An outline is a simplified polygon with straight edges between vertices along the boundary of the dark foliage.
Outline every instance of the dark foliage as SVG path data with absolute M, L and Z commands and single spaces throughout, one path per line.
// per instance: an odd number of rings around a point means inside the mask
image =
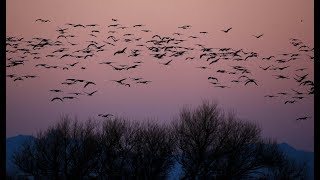
M 217 103 L 211 103 L 206 101 L 194 109 L 186 107 L 182 108 L 179 118 L 170 125 L 161 125 L 153 122 L 137 123 L 119 117 L 107 118 L 100 123 L 90 120 L 85 123 L 74 121 L 67 117 L 62 117 L 60 122 L 44 131 L 38 133 L 36 139 L 25 143 L 20 151 L 14 153 L 13 162 L 25 173 L 39 179 L 111 179 L 125 177 L 144 179 L 164 179 L 177 160 L 182 166 L 183 179 L 197 179 L 201 178 L 214 179 L 305 179 L 307 175 L 307 164 L 300 164 L 284 155 L 278 148 L 276 142 L 261 137 L 261 130 L 256 124 L 239 120 L 234 113 L 226 113 L 218 107 Z

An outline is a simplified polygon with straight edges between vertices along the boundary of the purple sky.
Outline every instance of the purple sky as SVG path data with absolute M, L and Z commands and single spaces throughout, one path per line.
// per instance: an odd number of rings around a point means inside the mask
M 263 130 L 263 136 L 276 138 L 280 142 L 286 142 L 297 148 L 314 151 L 314 95 L 303 95 L 305 98 L 293 104 L 283 104 L 295 95 L 292 89 L 307 93 L 308 87 L 300 86 L 292 77 L 308 74 L 306 80 L 314 80 L 314 63 L 309 56 L 313 56 L 313 51 L 303 52 L 291 44 L 290 38 L 297 38 L 306 46 L 314 48 L 314 2 L 310 0 L 305 1 L 295 0 L 245 1 L 207 0 L 191 1 L 181 0 L 171 1 L 167 0 L 159 1 L 140 0 L 136 1 L 113 0 L 103 1 L 64 1 L 60 0 L 50 1 L 33 0 L 25 1 L 11 0 L 6 2 L 6 35 L 31 40 L 36 37 L 46 38 L 63 42 L 64 46 L 56 47 L 47 47 L 31 52 L 38 52 L 38 55 L 27 54 L 25 64 L 7 68 L 7 74 L 26 75 L 37 75 L 37 78 L 14 82 L 12 78 L 7 78 L 6 127 L 8 137 L 20 134 L 34 134 L 39 130 L 45 128 L 57 121 L 62 114 L 68 114 L 83 121 L 90 117 L 97 118 L 99 113 L 110 113 L 130 118 L 138 121 L 148 118 L 155 118 L 162 122 L 168 122 L 178 115 L 179 109 L 186 104 L 195 106 L 201 103 L 202 99 L 217 100 L 223 108 L 236 110 L 239 117 L 259 124 Z M 153 45 L 145 42 L 157 34 L 187 40 L 177 46 L 196 48 L 183 56 L 158 59 L 149 55 L 153 53 L 145 47 L 137 47 L 136 44 Z M 258 57 L 249 58 L 248 61 L 221 60 L 211 65 L 203 58 L 199 58 L 201 48 L 194 44 L 202 44 L 209 48 L 229 48 L 258 53 Z M 68 52 L 56 53 L 60 56 L 66 53 L 70 53 L 88 46 L 90 40 L 97 41 L 99 46 L 105 44 L 103 51 L 90 58 L 85 59 L 45 57 L 61 47 L 69 48 Z M 252 72 L 246 75 L 257 80 L 258 85 L 230 82 L 243 74 L 239 73 L 234 75 L 217 73 L 216 70 L 236 71 L 230 66 L 243 66 Z M 92 92 L 98 90 L 93 96 L 78 96 L 79 99 L 51 102 L 52 97 L 63 96 L 71 92 Z M 144 61 L 138 68 L 116 72 L 108 65 L 98 64 L 104 61 L 113 61 L 115 66 L 123 64 L 132 66 L 134 61 Z M 68 78 L 76 78 L 96 82 L 83 89 L 83 83 L 69 86 L 61 84 Z M 66 33 L 77 35 L 67 41 L 79 44 L 73 47 L 63 38 L 58 38 L 57 28 L 69 28 Z M 64 67 L 76 62 L 80 62 L 69 70 L 35 67 L 36 64 L 42 63 Z M 298 59 L 283 63 L 278 63 L 274 60 L 289 59 L 281 53 L 300 53 Z M 220 83 L 231 87 L 223 90 L 208 82 L 209 75 L 218 78 Z M 76 28 L 66 25 L 66 23 L 83 24 L 99 24 L 98 27 Z M 283 71 L 275 70 L 263 71 L 259 67 L 266 67 L 270 65 L 278 67 L 290 66 Z M 147 84 L 137 84 L 129 78 L 140 77 L 153 82 Z M 141 49 L 141 55 L 136 57 L 127 57 L 132 49 Z M 106 44 L 102 41 L 112 42 L 110 35 L 120 38 L 114 47 Z M 25 55 L 21 52 L 7 54 L 7 59 L 11 57 L 16 60 Z M 127 77 L 125 82 L 131 84 L 131 88 L 112 82 Z M 107 26 L 117 23 L 130 28 L 121 30 Z M 124 38 L 141 38 L 140 42 L 124 43 Z M 118 50 L 128 47 L 126 54 L 112 55 Z M 294 120 L 305 115 L 313 117 L 302 122 Z M 281 75 L 291 78 L 287 80 L 277 80 L 274 75 Z M 93 29 L 100 30 L 96 38 L 89 35 Z M 33 49 L 27 42 L 23 42 L 18 47 Z M 272 55 L 277 57 L 270 62 L 261 59 Z M 62 89 L 64 95 L 48 91 L 52 89 Z M 47 23 L 35 22 L 39 18 L 51 20 Z M 184 25 L 191 25 L 190 30 L 177 28 Z M 158 64 L 174 59 L 169 66 Z M 263 96 L 271 94 L 279 96 L 272 99 Z M 147 26 L 132 28 L 134 24 L 143 24 Z M 233 28 L 227 33 L 220 31 L 229 27 Z M 259 40 L 252 35 L 264 34 Z M 125 33 L 131 33 L 135 36 L 123 37 Z M 179 31 L 183 36 L 172 35 Z M 186 57 L 196 57 L 192 60 L 185 60 Z M 210 69 L 200 69 L 199 66 L 206 66 Z M 298 68 L 307 68 L 299 73 Z M 107 33 L 115 29 L 118 33 Z M 278 95 L 284 91 L 289 95 Z M 200 38 L 193 39 L 188 36 L 196 36 Z M 151 32 L 141 32 L 148 28 Z M 199 34 L 204 30 L 209 34 Z M 15 49 L 7 45 L 7 50 Z M 112 18 L 119 20 L 113 23 Z M 39 55 L 40 59 L 32 58 Z M 79 69 L 86 66 L 85 70 Z

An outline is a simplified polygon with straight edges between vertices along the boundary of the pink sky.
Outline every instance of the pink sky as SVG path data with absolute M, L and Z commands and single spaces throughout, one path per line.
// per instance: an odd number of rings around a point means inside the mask
M 57 59 L 44 57 L 59 47 L 39 50 L 41 58 L 37 60 L 27 57 L 30 61 L 21 66 L 7 68 L 7 74 L 14 73 L 19 75 L 36 74 L 38 78 L 17 82 L 7 78 L 7 100 L 6 121 L 7 137 L 19 134 L 34 134 L 40 129 L 46 128 L 58 120 L 61 113 L 76 116 L 82 121 L 90 117 L 98 118 L 98 113 L 110 113 L 138 120 L 149 118 L 156 118 L 162 122 L 170 122 L 178 113 L 180 108 L 185 104 L 198 105 L 202 99 L 217 100 L 225 109 L 234 109 L 241 118 L 258 123 L 263 130 L 263 136 L 276 138 L 280 142 L 286 142 L 297 148 L 314 151 L 314 96 L 310 95 L 294 104 L 283 104 L 288 98 L 267 99 L 264 95 L 282 92 L 293 93 L 292 88 L 303 91 L 304 87 L 298 87 L 292 77 L 298 74 L 295 70 L 302 67 L 307 68 L 308 78 L 313 81 L 314 75 L 314 64 L 305 54 L 313 56 L 313 52 L 305 53 L 300 52 L 288 42 L 290 38 L 297 38 L 310 47 L 314 47 L 314 2 L 310 0 L 305 1 L 295 0 L 244 1 L 208 0 L 189 1 L 183 0 L 168 1 L 170 0 L 156 1 L 143 0 L 133 1 L 125 0 L 65 1 L 59 0 L 51 1 L 31 0 L 27 1 L 11 0 L 6 2 L 6 35 L 20 37 L 30 40 L 35 37 L 49 38 L 55 41 L 58 35 L 58 27 L 69 27 L 68 33 L 77 35 L 68 41 L 81 44 L 72 48 L 65 40 L 61 39 L 71 52 L 84 48 L 89 44 L 85 41 L 95 40 L 102 46 L 109 34 L 123 39 L 122 34 L 133 33 L 135 38 L 144 38 L 136 44 L 143 44 L 155 34 L 173 37 L 173 32 L 182 32 L 188 41 L 182 46 L 198 48 L 194 44 L 203 44 L 207 47 L 220 48 L 228 47 L 257 52 L 259 56 L 244 62 L 228 61 L 210 65 L 210 69 L 203 70 L 195 67 L 208 66 L 208 62 L 199 59 L 199 50 L 195 51 L 182 57 L 175 58 L 170 66 L 160 65 L 158 59 L 149 56 L 150 52 L 143 47 L 142 55 L 131 59 L 124 55 L 113 56 L 114 52 L 125 47 L 138 49 L 133 43 L 129 45 L 123 42 L 117 43 L 117 47 L 105 46 L 106 50 L 89 59 L 77 59 L 71 58 Z M 260 86 L 233 85 L 230 89 L 218 89 L 208 82 L 208 76 L 215 76 L 222 82 L 229 85 L 234 76 L 215 73 L 220 69 L 230 70 L 237 65 L 245 66 L 252 71 L 251 77 L 255 78 Z M 88 96 L 62 103 L 49 101 L 55 96 L 49 89 L 62 89 L 66 92 L 83 91 L 82 86 L 67 87 L 59 84 L 68 78 L 76 78 L 94 81 L 98 85 L 87 87 L 86 92 L 98 91 L 93 97 Z M 285 65 L 261 61 L 263 57 L 274 55 L 278 57 L 280 53 L 301 53 L 301 59 L 288 63 L 291 67 L 280 73 L 260 70 L 259 66 L 265 67 L 271 64 L 279 66 Z M 153 82 L 147 85 L 133 85 L 129 88 L 117 84 L 109 80 L 140 76 Z M 97 64 L 103 61 L 114 61 L 118 63 L 131 65 L 138 60 L 145 62 L 138 68 L 125 71 L 114 71 L 110 66 Z M 80 61 L 77 66 L 67 71 L 34 67 L 39 63 L 62 66 Z M 113 24 L 112 18 L 118 19 L 121 25 L 131 27 L 130 29 L 118 30 L 118 34 L 110 34 L 108 25 Z M 65 23 L 99 24 L 99 27 L 90 29 L 72 28 Z M 93 29 L 101 30 L 98 38 L 91 37 L 87 34 Z M 274 74 L 281 74 L 291 77 L 290 80 L 276 80 Z M 313 117 L 305 121 L 295 121 L 295 119 L 305 115 Z M 50 19 L 50 23 L 35 23 L 37 18 Z M 23 55 L 10 53 L 6 56 L 16 59 Z M 183 25 L 191 25 L 191 29 L 183 30 L 176 28 Z M 189 56 L 195 56 L 196 60 L 187 61 L 183 59 Z M 131 28 L 136 24 L 145 24 L 142 28 Z M 228 33 L 223 33 L 221 29 L 234 28 Z M 150 29 L 152 33 L 144 33 L 139 29 Z M 255 39 L 252 35 L 265 34 L 259 39 Z M 190 35 L 199 36 L 199 39 L 189 39 Z M 208 31 L 207 35 L 199 34 L 200 31 Z M 163 62 L 173 59 L 165 56 Z M 81 70 L 80 66 L 85 66 L 87 70 Z

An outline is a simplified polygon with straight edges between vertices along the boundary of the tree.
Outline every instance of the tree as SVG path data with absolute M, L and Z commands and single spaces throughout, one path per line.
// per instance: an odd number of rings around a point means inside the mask
M 185 107 L 181 110 L 179 118 L 174 125 L 176 134 L 178 153 L 181 154 L 178 160 L 182 167 L 184 174 L 184 178 L 189 178 L 193 179 L 202 177 L 206 178 L 223 179 L 245 179 L 253 177 L 261 177 L 264 175 L 261 170 L 267 168 L 274 168 L 281 172 L 290 172 L 286 170 L 279 169 L 279 165 L 288 164 L 279 150 L 275 141 L 268 140 L 261 137 L 261 129 L 254 123 L 243 121 L 236 117 L 235 113 L 226 113 L 218 107 L 217 103 L 205 101 L 194 110 L 189 107 Z
M 173 155 L 175 148 L 175 143 L 174 139 L 172 135 L 172 128 L 165 125 L 161 125 L 149 122 L 140 125 L 136 131 L 134 141 L 134 145 L 131 156 L 132 160 L 133 174 L 144 179 L 154 179 L 165 178 L 174 163 Z
M 133 142 L 135 130 L 133 125 L 136 125 L 118 117 L 113 118 L 115 119 L 106 119 L 102 124 L 102 128 L 99 134 L 99 154 L 97 154 L 99 166 L 98 171 L 99 177 L 104 178 L 128 176 L 132 175 L 131 166 L 130 154 L 134 145 Z
M 61 121 L 54 126 L 50 127 L 45 131 L 41 131 L 37 134 L 37 138 L 31 143 L 29 142 L 23 146 L 22 150 L 13 154 L 13 162 L 24 172 L 30 174 L 37 178 L 58 179 L 65 179 L 76 178 L 89 177 L 93 169 L 96 169 L 96 156 L 98 144 L 95 137 L 94 125 L 92 121 L 88 121 L 86 124 L 82 124 L 76 121 L 72 122 L 70 118 L 66 116 L 61 118 Z

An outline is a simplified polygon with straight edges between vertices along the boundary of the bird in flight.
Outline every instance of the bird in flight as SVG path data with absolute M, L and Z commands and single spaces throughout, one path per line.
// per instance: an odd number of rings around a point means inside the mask
M 41 22 L 50 22 L 50 20 L 38 19 L 34 22 L 40 21 Z
M 284 105 L 285 104 L 289 103 L 292 104 L 296 102 L 296 100 L 291 100 L 293 101 L 287 100 L 289 101 L 285 101 Z
M 126 80 L 128 78 L 122 78 L 124 79 L 116 80 L 112 80 L 110 81 L 114 81 L 120 84 L 124 84 L 122 81 Z
M 126 47 L 123 49 L 115 52 L 114 55 L 119 54 L 125 53 L 125 50 L 128 48 Z
M 214 77 L 210 76 L 209 78 L 208 76 L 208 80 L 213 79 L 211 80 L 216 80 L 218 83 L 218 79 Z
M 158 64 L 168 65 L 174 60 L 171 60 L 165 63 L 160 63 Z
M 220 30 L 222 31 L 226 33 L 227 33 L 233 28 L 231 27 L 226 30 Z
M 95 85 L 97 85 L 93 82 L 89 81 L 88 80 L 84 86 L 85 89 L 88 85 L 92 84 Z
M 256 84 L 258 87 L 258 83 L 257 85 L 256 80 L 252 79 L 247 79 L 245 83 L 245 85 L 246 85 L 251 82 L 252 83 Z
M 108 118 L 106 117 L 113 116 L 112 114 L 111 114 L 100 114 L 97 116 Z
M 262 34 L 258 35 L 252 35 L 257 38 L 257 39 L 263 36 L 265 34 Z
M 56 98 L 52 98 L 51 101 L 52 103 L 52 101 L 59 100 L 63 102 L 63 99 L 62 99 L 58 97 L 54 97 Z
M 306 120 L 312 117 L 309 117 L 305 116 L 307 117 L 302 117 L 295 119 L 298 120 Z
M 54 89 L 49 91 L 53 92 L 62 92 L 62 90 Z
M 88 96 L 92 96 L 93 94 L 97 92 L 97 91 L 97 90 L 90 93 L 85 92 Z

